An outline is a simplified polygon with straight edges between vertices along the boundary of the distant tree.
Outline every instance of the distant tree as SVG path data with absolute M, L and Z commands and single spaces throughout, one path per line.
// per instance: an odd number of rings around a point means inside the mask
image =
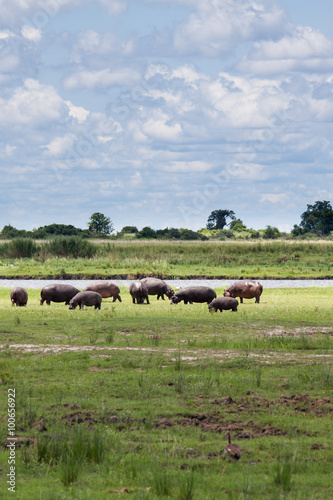
M 328 201 L 316 201 L 314 205 L 307 205 L 307 209 L 301 216 L 301 220 L 300 227 L 309 231 L 313 231 L 319 236 L 321 237 L 326 235 L 333 231 L 333 211 L 331 203 Z
M 203 239 L 206 237 L 201 236 L 199 233 L 189 229 L 183 228 L 182 227 L 179 231 L 181 240 L 196 240 Z
M 279 238 L 281 234 L 278 228 L 277 227 L 273 227 L 269 225 L 268 225 L 265 230 L 263 234 L 263 237 L 266 239 L 275 239 Z
M 235 219 L 231 221 L 229 225 L 229 229 L 235 231 L 242 231 L 247 229 L 245 225 L 244 225 L 242 220 L 239 219 Z
M 141 238 L 154 238 L 156 237 L 156 233 L 153 229 L 148 226 L 142 228 L 142 230 L 137 233 L 136 236 L 136 237 Z
M 215 229 L 223 229 L 224 227 L 228 225 L 227 219 L 230 219 L 231 221 L 236 219 L 235 214 L 232 210 L 223 210 L 219 209 L 221 210 L 216 210 L 212 211 L 208 218 L 206 228 L 210 230 Z
M 135 226 L 124 226 L 121 231 L 121 233 L 136 233 L 138 232 L 138 228 Z
M 93 232 L 103 234 L 109 234 L 113 232 L 114 231 L 114 227 L 112 222 L 108 216 L 107 218 L 104 214 L 97 212 L 92 214 L 88 223 L 88 229 Z
M 4 226 L 0 234 L 1 238 L 5 239 L 22 238 L 29 238 L 33 237 L 33 233 L 24 229 L 18 229 L 14 227 L 9 224 Z

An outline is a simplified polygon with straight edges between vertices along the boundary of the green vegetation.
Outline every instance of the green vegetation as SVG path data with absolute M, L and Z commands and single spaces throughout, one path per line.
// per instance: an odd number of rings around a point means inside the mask
M 333 461 L 332 440 L 333 385 L 332 310 L 333 288 L 265 289 L 259 305 L 246 299 L 237 312 L 209 313 L 205 304 L 170 306 L 169 301 L 151 301 L 151 305 L 133 305 L 127 289 L 121 289 L 123 302 L 113 304 L 110 299 L 103 300 L 100 313 L 91 309 L 70 311 L 64 304 L 39 305 L 39 290 L 29 290 L 29 300 L 26 308 L 10 307 L 9 289 L 0 289 L 0 370 L 1 444 L 7 440 L 7 401 L 9 388 L 16 389 L 16 495 L 21 499 L 96 499 L 122 496 L 127 491 L 133 499 L 182 499 L 205 500 L 225 498 L 269 498 L 326 499 L 333 496 L 333 488 L 330 473 Z M 242 447 L 242 457 L 238 463 L 224 456 L 225 432 L 231 430 L 232 440 Z M 8 470 L 8 451 L 1 447 L 0 466 L 4 478 Z M 0 498 L 11 498 L 4 480 L 0 484 Z
M 18 239 L 0 244 L 0 275 L 8 277 L 66 277 L 72 275 L 84 278 L 97 277 L 118 277 L 122 278 L 146 275 L 156 275 L 162 277 L 197 277 L 258 278 L 316 278 L 332 276 L 333 241 L 249 241 L 239 242 L 231 241 L 191 242 L 143 240 L 104 242 L 95 243 L 75 237 L 68 237 L 37 244 L 31 239 Z M 32 253 L 32 258 L 27 257 Z
M 0 239 L 26 238 L 39 239 L 48 239 L 61 236 L 78 236 L 82 238 L 101 238 L 109 240 L 121 239 L 130 240 L 134 239 L 187 240 L 247 240 L 266 239 L 270 240 L 283 239 L 308 239 L 317 237 L 328 239 L 333 237 L 333 209 L 330 201 L 318 201 L 313 205 L 307 205 L 307 210 L 301 214 L 301 222 L 299 226 L 295 224 L 293 229 L 290 233 L 280 232 L 278 228 L 267 224 L 265 229 L 256 230 L 246 227 L 242 220 L 238 219 L 232 210 L 220 209 L 212 211 L 207 220 L 206 228 L 195 231 L 185 228 L 175 228 L 153 229 L 149 226 L 145 226 L 139 231 L 136 226 L 124 226 L 118 234 L 111 235 L 114 231 L 114 225 L 110 218 L 99 212 L 93 213 L 87 223 L 88 229 L 84 230 L 71 225 L 53 224 L 35 228 L 31 231 L 19 230 L 10 225 L 4 226 L 0 233 Z M 227 225 L 230 229 L 225 229 Z

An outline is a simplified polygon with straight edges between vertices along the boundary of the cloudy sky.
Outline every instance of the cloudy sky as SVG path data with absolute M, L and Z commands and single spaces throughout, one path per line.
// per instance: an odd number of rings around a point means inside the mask
M 1 193 L 0 230 L 6 223 L 25 230 L 51 223 L 73 224 L 84 229 L 91 214 L 98 211 L 110 217 L 118 231 L 125 225 L 148 226 L 155 228 L 174 227 L 203 228 L 212 209 L 230 209 L 249 227 L 257 229 L 272 225 L 287 231 L 300 222 L 300 213 L 317 200 L 333 200 L 333 23 L 333 1 L 327 0 L 136 0 L 0 0 L 0 158 Z

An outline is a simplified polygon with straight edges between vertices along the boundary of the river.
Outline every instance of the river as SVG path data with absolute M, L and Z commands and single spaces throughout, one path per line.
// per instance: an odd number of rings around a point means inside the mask
M 56 283 L 69 284 L 77 288 L 82 289 L 86 287 L 88 284 L 101 280 L 32 280 L 7 279 L 3 280 L 0 280 L 0 287 L 12 288 L 18 286 L 30 289 L 40 289 L 47 285 Z M 329 287 L 333 286 L 333 280 L 325 279 L 315 279 L 293 280 L 289 279 L 283 280 L 257 280 L 266 288 L 294 288 L 317 287 Z M 209 280 L 205 279 L 201 280 L 194 279 L 192 280 L 165 280 L 171 287 L 177 289 L 189 286 L 208 286 L 212 288 L 226 288 L 237 280 Z M 119 286 L 124 286 L 128 287 L 133 280 L 118 280 L 106 280 L 111 281 Z

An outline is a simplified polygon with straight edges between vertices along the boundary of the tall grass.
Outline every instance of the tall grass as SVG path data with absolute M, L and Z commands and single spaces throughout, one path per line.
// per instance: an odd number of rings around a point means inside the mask
M 42 248 L 43 253 L 46 255 L 53 255 L 58 257 L 75 258 L 73 259 L 82 258 L 92 258 L 97 252 L 97 246 L 94 244 L 84 239 L 78 238 L 73 236 L 71 237 L 65 237 L 57 238 L 46 243 Z
M 39 251 L 39 247 L 33 239 L 21 238 L 16 238 L 11 241 L 0 244 L 0 256 L 7 258 L 31 258 L 35 256 Z
M 33 258 L 33 262 L 19 263 L 23 274 L 25 265 L 31 269 L 26 274 L 32 275 L 32 268 L 36 268 L 36 274 L 44 274 L 47 268 L 47 274 L 58 273 L 51 266 L 59 268 L 59 261 L 53 262 L 53 258 L 76 259 L 71 264 L 70 273 L 87 273 L 104 275 L 113 274 L 130 275 L 151 274 L 162 277 L 172 276 L 189 277 L 193 276 L 266 277 L 323 277 L 332 275 L 332 267 L 333 241 L 249 241 L 245 242 L 227 241 L 182 242 L 166 241 L 119 241 L 103 243 L 97 243 L 74 236 L 57 238 L 48 242 L 37 244 L 32 240 L 20 238 L 0 245 L 0 257 L 7 259 Z M 6 269 L 6 274 L 14 274 L 14 270 Z M 43 265 L 38 269 L 38 263 Z

